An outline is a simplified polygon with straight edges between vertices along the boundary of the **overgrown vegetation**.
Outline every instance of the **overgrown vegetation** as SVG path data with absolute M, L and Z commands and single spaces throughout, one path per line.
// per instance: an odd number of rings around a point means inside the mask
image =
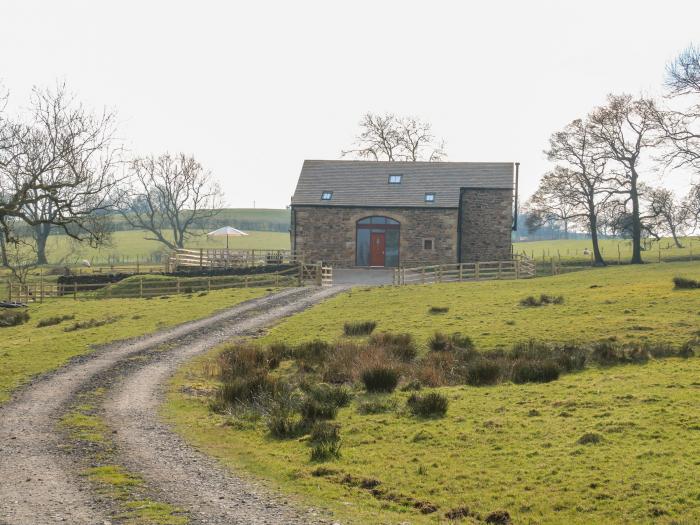
M 677 289 L 696 289 L 700 288 L 700 281 L 693 279 L 677 276 L 673 278 L 674 287 Z
M 230 464 L 243 467 L 333 509 L 349 523 L 392 522 L 433 523 L 450 515 L 465 522 L 524 522 L 559 523 L 616 522 L 622 514 L 645 524 L 651 512 L 665 512 L 669 519 L 700 519 L 693 505 L 693 491 L 681 482 L 693 465 L 688 452 L 696 446 L 696 422 L 689 417 L 700 360 L 684 359 L 697 353 L 700 339 L 692 320 L 700 309 L 696 294 L 672 294 L 669 284 L 675 269 L 643 267 L 635 277 L 615 268 L 596 272 L 595 289 L 581 274 L 560 276 L 545 283 L 551 296 L 564 295 L 567 302 L 555 308 L 523 308 L 517 303 L 522 296 L 539 296 L 544 280 L 354 291 L 285 321 L 258 342 L 258 348 L 281 361 L 268 375 L 285 385 L 286 405 L 252 404 L 211 414 L 203 397 L 176 390 L 168 413 L 188 438 Z M 347 406 L 335 408 L 334 418 L 306 422 L 300 406 L 314 384 L 345 388 L 353 397 Z M 397 371 L 398 383 L 392 392 L 367 392 L 361 375 L 380 366 Z M 368 337 L 344 336 L 344 319 L 360 319 L 371 310 L 383 330 Z M 179 375 L 176 385 L 204 383 L 212 394 L 219 386 L 219 375 L 199 376 L 195 364 Z M 314 424 L 331 424 L 342 437 L 339 456 L 313 444 L 336 431 L 325 427 L 314 432 Z M 678 490 L 645 483 L 661 470 Z M 270 427 L 271 414 L 278 415 L 285 438 L 276 437 Z M 431 304 L 449 305 L 449 311 L 438 316 L 428 312 Z M 659 434 L 659 426 L 672 424 L 674 432 Z M 629 468 L 613 458 L 630 457 Z M 622 320 L 630 326 L 629 332 L 619 327 Z
M 352 322 L 346 322 L 344 326 L 344 334 L 347 336 L 359 336 L 368 335 L 372 333 L 376 327 L 377 323 L 374 321 L 354 321 Z
M 74 314 L 65 314 L 63 315 L 53 316 L 40 319 L 36 327 L 41 328 L 49 326 L 53 326 L 59 324 L 64 321 L 76 319 Z
M 0 309 L 0 328 L 18 326 L 27 322 L 30 317 L 29 312 L 24 308 L 14 308 L 10 309 Z
M 537 297 L 531 295 L 524 298 L 519 301 L 519 305 L 527 307 L 537 307 L 545 305 L 554 304 L 564 304 L 564 298 L 562 295 L 556 296 L 552 296 L 545 294 L 541 294 Z

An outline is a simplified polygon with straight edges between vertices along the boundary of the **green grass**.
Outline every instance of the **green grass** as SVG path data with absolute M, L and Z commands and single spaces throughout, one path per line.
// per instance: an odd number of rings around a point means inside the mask
M 700 420 L 697 403 L 700 392 L 700 358 L 652 360 L 646 364 L 587 369 L 546 384 L 447 387 L 435 389 L 450 399 L 446 418 L 428 420 L 411 416 L 405 408 L 408 392 L 371 396 L 359 393 L 348 408 L 340 408 L 336 422 L 341 425 L 342 457 L 321 465 L 327 470 L 319 476 L 305 440 L 277 440 L 270 438 L 261 420 L 211 413 L 205 393 L 215 390 L 217 383 L 210 378 L 212 356 L 203 356 L 185 366 L 173 379 L 163 415 L 191 443 L 235 469 L 242 469 L 309 504 L 330 508 L 343 523 L 444 523 L 447 511 L 464 505 L 483 518 L 496 509 L 507 509 L 515 523 L 568 524 L 609 523 L 695 523 L 700 521 L 700 491 L 687 475 L 700 467 L 696 452 L 700 444 Z M 514 341 L 529 339 L 590 341 L 615 335 L 620 341 L 655 340 L 680 344 L 696 334 L 700 309 L 699 291 L 673 291 L 673 275 L 700 276 L 700 264 L 680 263 L 636 268 L 609 268 L 534 280 L 472 283 L 360 290 L 339 296 L 293 317 L 274 328 L 260 342 L 285 341 L 293 344 L 318 337 L 331 341 L 342 340 L 344 321 L 375 319 L 379 330 L 411 332 L 422 345 L 433 330 L 459 331 L 473 338 L 478 348 L 509 347 Z M 529 308 L 517 305 L 522 296 L 542 294 L 565 295 L 566 304 Z M 346 475 L 374 480 L 395 497 L 390 500 L 374 497 L 369 490 L 342 482 Z M 436 505 L 439 511 L 426 515 L 399 501 L 406 497 Z M 361 415 L 357 408 L 375 399 L 390 406 L 387 412 Z M 448 314 L 430 315 L 430 305 L 449 306 Z M 599 443 L 579 444 L 585 434 L 599 435 Z
M 592 260 L 591 255 L 583 255 L 584 249 L 592 250 L 591 240 L 579 239 L 572 240 L 560 239 L 558 240 L 522 242 L 514 242 L 514 252 L 533 258 L 539 263 L 548 263 L 553 258 L 567 265 L 578 264 L 590 264 Z M 687 260 L 691 258 L 700 259 L 700 239 L 689 237 L 680 239 L 684 248 L 677 248 L 671 238 L 662 238 L 660 242 L 650 241 L 647 245 L 648 249 L 641 253 L 645 262 L 659 262 L 659 256 L 662 262 L 666 261 Z M 604 258 L 608 264 L 628 263 L 632 255 L 632 245 L 630 240 L 616 239 L 604 239 L 598 241 Z
M 267 343 L 280 340 L 293 344 L 315 338 L 334 341 L 342 336 L 345 322 L 374 320 L 378 323 L 375 331 L 411 332 L 422 345 L 437 330 L 449 333 L 458 331 L 471 337 L 479 348 L 509 347 L 513 342 L 530 338 L 562 342 L 574 341 L 587 342 L 615 335 L 620 341 L 663 341 L 679 344 L 687 340 L 698 327 L 700 320 L 700 293 L 693 290 L 673 290 L 673 276 L 700 277 L 700 261 L 633 267 L 611 267 L 529 280 L 442 284 L 359 289 L 340 295 L 277 325 L 262 341 Z M 519 301 L 528 296 L 564 296 L 564 304 L 530 308 L 520 306 Z M 448 312 L 438 315 L 428 313 L 432 306 L 449 307 Z
M 47 256 L 51 264 L 74 264 L 86 259 L 93 262 L 93 265 L 103 264 L 110 260 L 122 261 L 135 264 L 137 257 L 142 264 L 158 260 L 161 254 L 169 251 L 166 246 L 159 242 L 144 239 L 151 236 L 146 232 L 141 230 L 132 231 L 118 231 L 113 233 L 110 245 L 98 248 L 94 248 L 84 245 L 77 245 L 64 235 L 52 235 L 47 242 Z M 289 249 L 290 245 L 289 233 L 280 232 L 258 231 L 248 231 L 249 235 L 244 237 L 233 237 L 229 239 L 229 248 L 234 249 Z M 186 241 L 186 247 L 191 249 L 208 248 L 226 248 L 226 239 L 219 237 L 206 237 L 206 231 L 197 230 L 195 236 Z
M 12 391 L 34 375 L 57 368 L 73 357 L 91 352 L 94 345 L 141 335 L 191 320 L 204 317 L 219 310 L 268 293 L 264 288 L 215 290 L 203 296 L 172 296 L 166 299 L 119 299 L 75 301 L 71 299 L 48 300 L 42 304 L 29 305 L 30 321 L 24 325 L 0 329 L 0 403 L 5 402 Z M 64 331 L 67 325 L 92 320 L 106 320 L 116 317 L 116 321 L 101 326 L 68 332 Z M 37 328 L 37 324 L 41 319 L 73 313 L 76 319 L 52 326 Z

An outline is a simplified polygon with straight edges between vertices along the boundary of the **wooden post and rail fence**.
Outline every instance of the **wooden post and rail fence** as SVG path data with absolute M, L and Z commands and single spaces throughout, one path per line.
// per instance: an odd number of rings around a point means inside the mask
M 534 262 L 524 257 L 519 257 L 504 261 L 491 261 L 435 265 L 415 267 L 399 267 L 394 269 L 393 280 L 393 285 L 424 284 L 501 279 L 520 279 L 536 277 L 536 270 Z
M 55 279 L 46 279 L 42 273 L 39 278 L 23 282 L 6 280 L 6 297 L 8 301 L 24 303 L 41 302 L 49 298 L 96 299 L 125 298 L 143 298 L 182 294 L 199 294 L 228 288 L 271 287 L 304 286 L 309 285 L 323 287 L 332 286 L 333 282 L 332 267 L 319 263 L 298 263 L 289 268 L 272 272 L 243 275 L 202 276 L 188 277 L 159 277 L 155 279 L 148 275 L 137 275 L 125 280 L 108 283 L 81 283 L 77 281 L 61 283 Z

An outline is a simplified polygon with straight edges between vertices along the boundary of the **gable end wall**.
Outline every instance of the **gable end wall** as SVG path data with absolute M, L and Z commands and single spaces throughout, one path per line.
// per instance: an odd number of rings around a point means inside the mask
M 461 205 L 460 220 L 460 226 L 461 262 L 510 260 L 511 256 L 512 208 L 512 189 L 482 189 L 462 188 L 460 200 Z

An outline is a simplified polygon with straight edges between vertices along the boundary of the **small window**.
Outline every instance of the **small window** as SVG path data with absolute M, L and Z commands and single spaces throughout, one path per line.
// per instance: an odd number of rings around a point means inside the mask
M 423 239 L 423 249 L 426 250 L 433 250 L 433 239 Z
M 425 193 L 425 202 L 427 202 L 431 203 L 435 201 L 435 193 Z
M 388 183 L 391 184 L 400 184 L 402 181 L 402 175 L 400 174 L 392 174 L 394 175 L 389 175 Z
M 332 198 L 333 192 L 331 191 L 325 191 L 323 192 L 322 193 L 321 200 L 331 200 Z

